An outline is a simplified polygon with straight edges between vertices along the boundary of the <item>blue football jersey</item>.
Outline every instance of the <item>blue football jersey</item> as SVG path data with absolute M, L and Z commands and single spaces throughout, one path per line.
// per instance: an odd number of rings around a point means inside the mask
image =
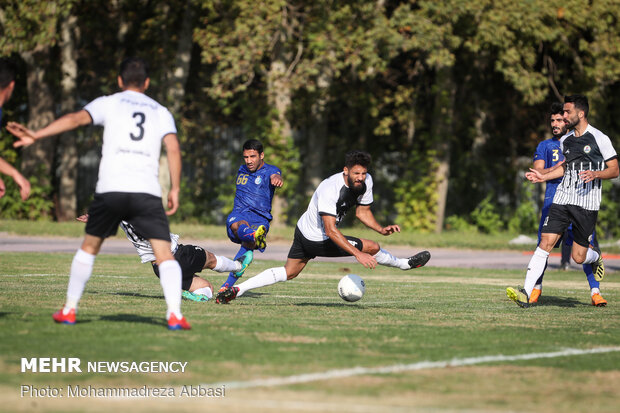
M 544 160 L 545 162 L 544 168 L 549 168 L 555 165 L 564 159 L 560 146 L 560 139 L 554 137 L 540 142 L 534 155 L 533 161 L 540 160 Z M 557 186 L 561 181 L 562 177 L 548 181 L 546 186 L 545 197 L 552 197 L 555 193 Z
M 263 166 L 254 172 L 250 172 L 245 164 L 240 166 L 237 174 L 236 185 L 236 190 L 234 202 L 233 212 L 239 212 L 250 211 L 262 216 L 268 220 L 272 219 L 271 211 L 273 198 L 275 189 L 270 183 L 270 176 L 273 174 L 281 174 L 280 169 L 264 162 Z

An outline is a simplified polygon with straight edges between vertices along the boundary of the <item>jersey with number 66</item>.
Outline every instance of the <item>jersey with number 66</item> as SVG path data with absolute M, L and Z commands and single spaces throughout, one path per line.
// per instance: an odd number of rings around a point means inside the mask
M 275 188 L 271 183 L 270 177 L 274 174 L 281 174 L 280 169 L 276 166 L 264 163 L 262 167 L 253 172 L 249 171 L 246 165 L 241 165 L 237 173 L 235 199 L 234 198 L 233 214 L 241 212 L 252 212 L 261 216 L 270 221 L 272 218 L 271 211 Z
M 128 90 L 111 95 L 100 97 L 87 104 L 84 108 L 90 115 L 94 124 L 104 126 L 102 155 L 96 189 L 97 193 L 115 192 L 138 193 L 145 193 L 161 197 L 161 188 L 158 180 L 160 151 L 163 137 L 168 134 L 176 134 L 177 130 L 171 113 L 156 101 L 142 93 Z

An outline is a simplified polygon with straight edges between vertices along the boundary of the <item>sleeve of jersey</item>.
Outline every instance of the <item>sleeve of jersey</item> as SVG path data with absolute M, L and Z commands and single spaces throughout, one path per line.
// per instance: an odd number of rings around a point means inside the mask
M 545 160 L 545 152 L 543 142 L 540 142 L 537 147 L 533 157 L 533 161 L 540 160 Z
M 335 189 L 328 185 L 322 184 L 317 188 L 317 206 L 318 212 L 320 216 L 327 215 L 337 217 L 337 205 L 339 192 Z
M 359 205 L 370 205 L 374 202 L 373 195 L 373 182 L 372 178 L 370 174 L 367 174 L 366 181 L 365 179 L 366 186 L 366 190 L 359 201 L 358 202 Z
M 597 138 L 598 144 L 602 154 L 605 161 L 605 163 L 618 157 L 616 152 L 608 136 L 603 135 L 599 138 Z
M 176 134 L 177 130 L 174 119 L 172 115 L 166 108 L 162 109 L 163 113 L 161 117 L 162 121 L 162 129 L 163 133 L 162 138 L 167 135 L 170 134 Z
M 106 106 L 109 100 L 109 96 L 103 96 L 94 100 L 87 104 L 84 108 L 90 115 L 93 121 L 93 125 L 104 125 L 105 121 Z

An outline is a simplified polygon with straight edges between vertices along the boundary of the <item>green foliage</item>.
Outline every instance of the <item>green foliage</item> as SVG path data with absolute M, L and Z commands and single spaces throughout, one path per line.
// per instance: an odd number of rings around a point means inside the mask
M 494 234 L 502 230 L 504 225 L 500 215 L 497 211 L 497 207 L 491 202 L 491 195 L 486 196 L 470 215 L 473 224 L 483 233 Z
M 534 201 L 533 188 L 535 187 L 528 181 L 524 181 L 521 186 L 521 198 L 518 206 L 508 221 L 508 231 L 515 233 L 520 233 L 529 234 L 537 231 L 538 225 L 538 209 Z
M 4 219 L 48 220 L 52 218 L 53 203 L 48 197 L 52 187 L 39 185 L 39 179 L 35 177 L 30 177 L 31 189 L 29 198 L 26 201 L 22 201 L 19 195 L 19 189 L 12 179 L 3 176 L 7 191 L 6 195 L 0 199 L 0 216 Z
M 617 180 L 614 184 L 607 179 L 603 184 L 601 207 L 598 215 L 597 226 L 597 235 L 598 239 L 620 238 L 620 189 Z
M 445 229 L 449 231 L 460 232 L 477 232 L 478 230 L 476 226 L 471 224 L 467 219 L 456 215 L 451 215 L 445 219 Z
M 404 174 L 394 185 L 394 193 L 397 200 L 395 205 L 398 216 L 397 222 L 404 228 L 425 232 L 429 232 L 435 230 L 435 225 L 437 198 L 437 190 L 438 184 L 433 173 L 437 166 L 433 161 L 433 153 L 429 152 L 424 156 L 416 153 L 412 153 L 409 158 L 409 167 Z

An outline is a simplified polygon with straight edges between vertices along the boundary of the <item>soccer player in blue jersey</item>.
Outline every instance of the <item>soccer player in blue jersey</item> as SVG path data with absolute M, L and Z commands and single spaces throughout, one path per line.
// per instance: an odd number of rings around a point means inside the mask
M 567 130 L 565 121 L 563 115 L 563 106 L 561 102 L 556 102 L 551 105 L 550 112 L 550 120 L 553 137 L 542 141 L 538 146 L 534 155 L 534 163 L 533 168 L 544 174 L 545 173 L 555 168 L 560 162 L 564 161 L 564 157 L 560 148 L 560 138 L 566 134 Z M 546 186 L 544 199 L 538 233 L 538 244 L 540 244 L 541 238 L 541 231 L 546 220 L 558 185 L 563 178 L 558 178 L 547 181 Z M 591 264 L 583 264 L 583 270 L 586 276 L 591 289 L 595 288 L 599 290 L 599 283 L 595 278 L 593 273 Z M 539 277 L 529 298 L 529 303 L 537 303 L 542 291 L 542 283 L 544 275 L 544 270 L 543 274 Z M 565 243 L 571 246 L 573 241 L 572 224 L 568 229 L 565 235 Z M 598 248 L 595 231 L 591 235 L 590 243 L 594 246 Z M 601 303 L 606 300 L 601 298 Z
M 262 143 L 255 139 L 249 139 L 243 145 L 243 157 L 245 164 L 241 165 L 237 173 L 236 188 L 233 210 L 227 218 L 227 235 L 232 242 L 242 245 L 233 260 L 238 260 L 245 254 L 244 260 L 250 262 L 253 258 L 252 250 L 257 249 L 262 252 L 266 247 L 265 237 L 269 230 L 269 224 L 272 219 L 271 210 L 275 188 L 282 187 L 283 183 L 280 169 L 264 162 L 264 153 Z M 231 287 L 242 274 L 231 272 L 221 288 Z M 249 250 L 250 254 L 246 254 Z

